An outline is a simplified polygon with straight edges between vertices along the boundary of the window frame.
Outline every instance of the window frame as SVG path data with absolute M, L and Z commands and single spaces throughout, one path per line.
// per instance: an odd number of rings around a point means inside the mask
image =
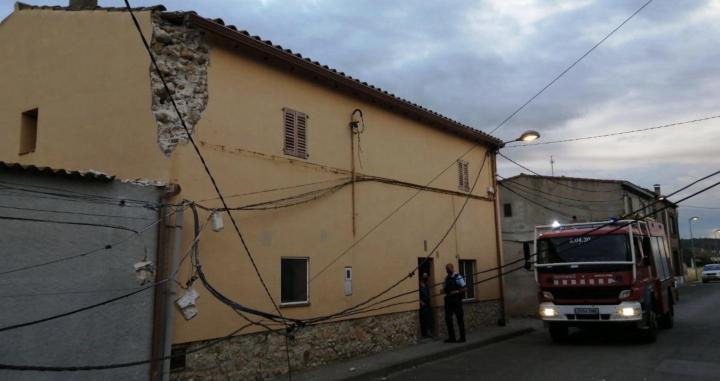
M 469 162 L 462 160 L 458 160 L 458 187 L 461 191 L 468 192 L 470 191 L 469 176 Z
M 21 121 L 18 154 L 19 156 L 30 154 L 36 152 L 37 148 L 37 139 L 39 115 L 39 108 L 38 107 L 21 112 Z
M 279 307 L 288 307 L 305 306 L 310 305 L 310 273 L 309 264 L 310 258 L 306 256 L 283 256 L 279 259 L 281 260 L 280 277 L 280 302 Z M 282 272 L 282 268 L 283 260 L 305 260 L 306 274 L 305 286 L 306 294 L 306 301 L 297 301 L 285 302 L 283 301 L 282 288 L 283 279 Z
M 466 291 L 464 292 L 462 300 L 465 301 L 473 301 L 477 300 L 477 289 L 475 286 L 475 275 L 477 267 L 477 259 L 458 259 L 458 272 L 464 279 L 466 283 Z M 467 264 L 471 264 L 470 277 L 463 273 L 464 268 L 463 264 Z M 468 291 L 472 291 L 472 296 L 468 298 Z
M 503 206 L 503 217 L 508 217 L 506 218 L 513 217 L 512 210 L 512 203 L 504 203 Z
M 308 150 L 308 121 L 310 118 L 308 114 L 288 107 L 282 107 L 282 127 L 283 153 L 286 155 L 302 159 L 306 159 L 309 157 Z M 292 127 L 293 148 L 288 148 L 288 126 L 287 122 L 288 118 L 288 114 L 292 115 L 293 122 Z M 304 119 L 302 135 L 304 135 L 302 140 L 303 150 L 299 148 L 301 140 L 300 135 L 300 126 L 299 119 L 302 115 Z

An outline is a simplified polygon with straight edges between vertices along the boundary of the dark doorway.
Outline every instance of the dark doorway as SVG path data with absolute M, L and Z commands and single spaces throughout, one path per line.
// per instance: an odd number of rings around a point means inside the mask
M 425 313 L 427 321 L 429 334 L 433 336 L 437 336 L 437 326 L 435 323 L 434 301 L 432 295 L 436 293 L 439 287 L 433 287 L 435 282 L 434 273 L 433 258 L 418 258 L 418 288 L 420 288 L 424 273 L 428 275 L 427 282 L 430 297 L 429 298 L 429 305 L 424 312 L 422 307 L 420 308 L 419 315 Z

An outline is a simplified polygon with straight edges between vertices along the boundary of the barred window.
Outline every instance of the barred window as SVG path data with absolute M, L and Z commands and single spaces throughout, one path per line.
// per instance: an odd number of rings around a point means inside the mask
M 468 166 L 468 162 L 460 160 L 458 160 L 458 183 L 459 189 L 466 192 L 470 190 L 469 177 Z

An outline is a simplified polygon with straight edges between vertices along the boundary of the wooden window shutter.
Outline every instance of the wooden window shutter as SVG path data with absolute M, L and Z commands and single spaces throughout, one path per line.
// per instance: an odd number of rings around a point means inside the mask
M 302 158 L 307 158 L 307 115 L 303 113 L 287 108 L 283 108 L 284 140 L 284 152 L 285 154 Z
M 469 191 L 469 179 L 468 166 L 468 162 L 460 160 L 458 162 L 458 183 L 459 189 L 465 191 Z

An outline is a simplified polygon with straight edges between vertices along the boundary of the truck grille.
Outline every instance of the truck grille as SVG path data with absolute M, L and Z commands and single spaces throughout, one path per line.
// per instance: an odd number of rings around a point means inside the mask
M 626 287 L 562 287 L 560 288 L 548 288 L 547 291 L 551 292 L 556 300 L 570 299 L 577 300 L 602 299 L 618 299 L 619 293 L 623 290 L 628 288 Z

